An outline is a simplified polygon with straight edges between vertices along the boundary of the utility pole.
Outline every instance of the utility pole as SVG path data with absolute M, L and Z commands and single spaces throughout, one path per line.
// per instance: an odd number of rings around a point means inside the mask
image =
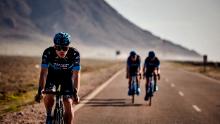
M 207 60 L 208 59 L 207 55 L 204 55 L 203 58 L 203 60 L 204 72 L 206 72 Z

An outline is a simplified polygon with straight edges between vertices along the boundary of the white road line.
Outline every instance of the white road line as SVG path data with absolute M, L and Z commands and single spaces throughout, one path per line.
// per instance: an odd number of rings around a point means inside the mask
M 184 93 L 180 91 L 178 92 L 180 96 L 184 96 Z
M 201 112 L 201 109 L 197 106 L 196 105 L 192 105 L 192 106 L 197 112 Z
M 89 100 L 91 100 L 93 98 L 101 91 L 109 84 L 111 83 L 113 79 L 114 79 L 125 70 L 123 69 L 119 71 L 110 78 L 105 82 L 97 88 L 90 94 L 82 101 L 81 100 L 80 104 L 76 105 L 74 108 L 74 110 L 75 112 L 85 105 L 85 104 L 89 102 Z
M 173 83 L 171 83 L 171 87 L 175 87 L 175 84 Z

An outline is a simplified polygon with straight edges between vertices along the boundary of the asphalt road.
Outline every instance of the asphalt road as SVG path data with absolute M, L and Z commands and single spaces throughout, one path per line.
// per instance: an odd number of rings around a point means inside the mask
M 125 72 L 120 74 L 106 87 L 99 93 L 87 103 L 85 105 L 75 112 L 75 123 L 78 124 L 220 124 L 220 82 L 207 78 L 198 74 L 182 71 L 181 68 L 175 69 L 170 68 L 170 66 L 165 64 L 166 65 L 162 66 L 161 73 L 162 79 L 158 82 L 159 86 L 159 90 L 153 98 L 152 106 L 149 106 L 147 102 L 144 99 L 144 85 L 145 81 L 141 80 L 141 95 L 136 97 L 135 98 L 135 104 L 131 104 L 131 98 L 127 94 L 127 81 L 125 78 Z

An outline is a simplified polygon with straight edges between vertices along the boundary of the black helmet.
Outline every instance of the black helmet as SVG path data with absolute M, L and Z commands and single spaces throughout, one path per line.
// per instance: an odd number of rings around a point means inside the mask
M 130 54 L 130 56 L 134 56 L 137 55 L 135 51 L 131 51 Z
M 150 58 L 154 58 L 155 56 L 155 52 L 153 51 L 149 51 L 148 55 Z
M 68 46 L 69 45 L 71 40 L 70 39 L 71 36 L 67 33 L 63 32 L 58 32 L 60 33 L 55 34 L 54 39 L 54 44 L 57 45 L 64 46 Z

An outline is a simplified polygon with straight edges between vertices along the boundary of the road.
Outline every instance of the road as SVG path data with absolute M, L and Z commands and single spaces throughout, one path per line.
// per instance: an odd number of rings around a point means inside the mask
M 162 78 L 159 82 L 159 90 L 153 98 L 152 106 L 148 106 L 147 102 L 144 101 L 144 93 L 145 95 L 144 86 L 145 81 L 141 80 L 141 85 L 142 91 L 140 96 L 135 97 L 135 104 L 131 104 L 131 98 L 127 96 L 127 81 L 125 78 L 125 72 L 121 73 L 115 78 L 99 93 L 82 107 L 75 112 L 75 123 L 78 124 L 220 124 L 220 84 L 219 82 L 201 75 L 183 71 L 181 68 L 176 69 L 172 68 L 168 64 L 162 65 L 161 74 Z

